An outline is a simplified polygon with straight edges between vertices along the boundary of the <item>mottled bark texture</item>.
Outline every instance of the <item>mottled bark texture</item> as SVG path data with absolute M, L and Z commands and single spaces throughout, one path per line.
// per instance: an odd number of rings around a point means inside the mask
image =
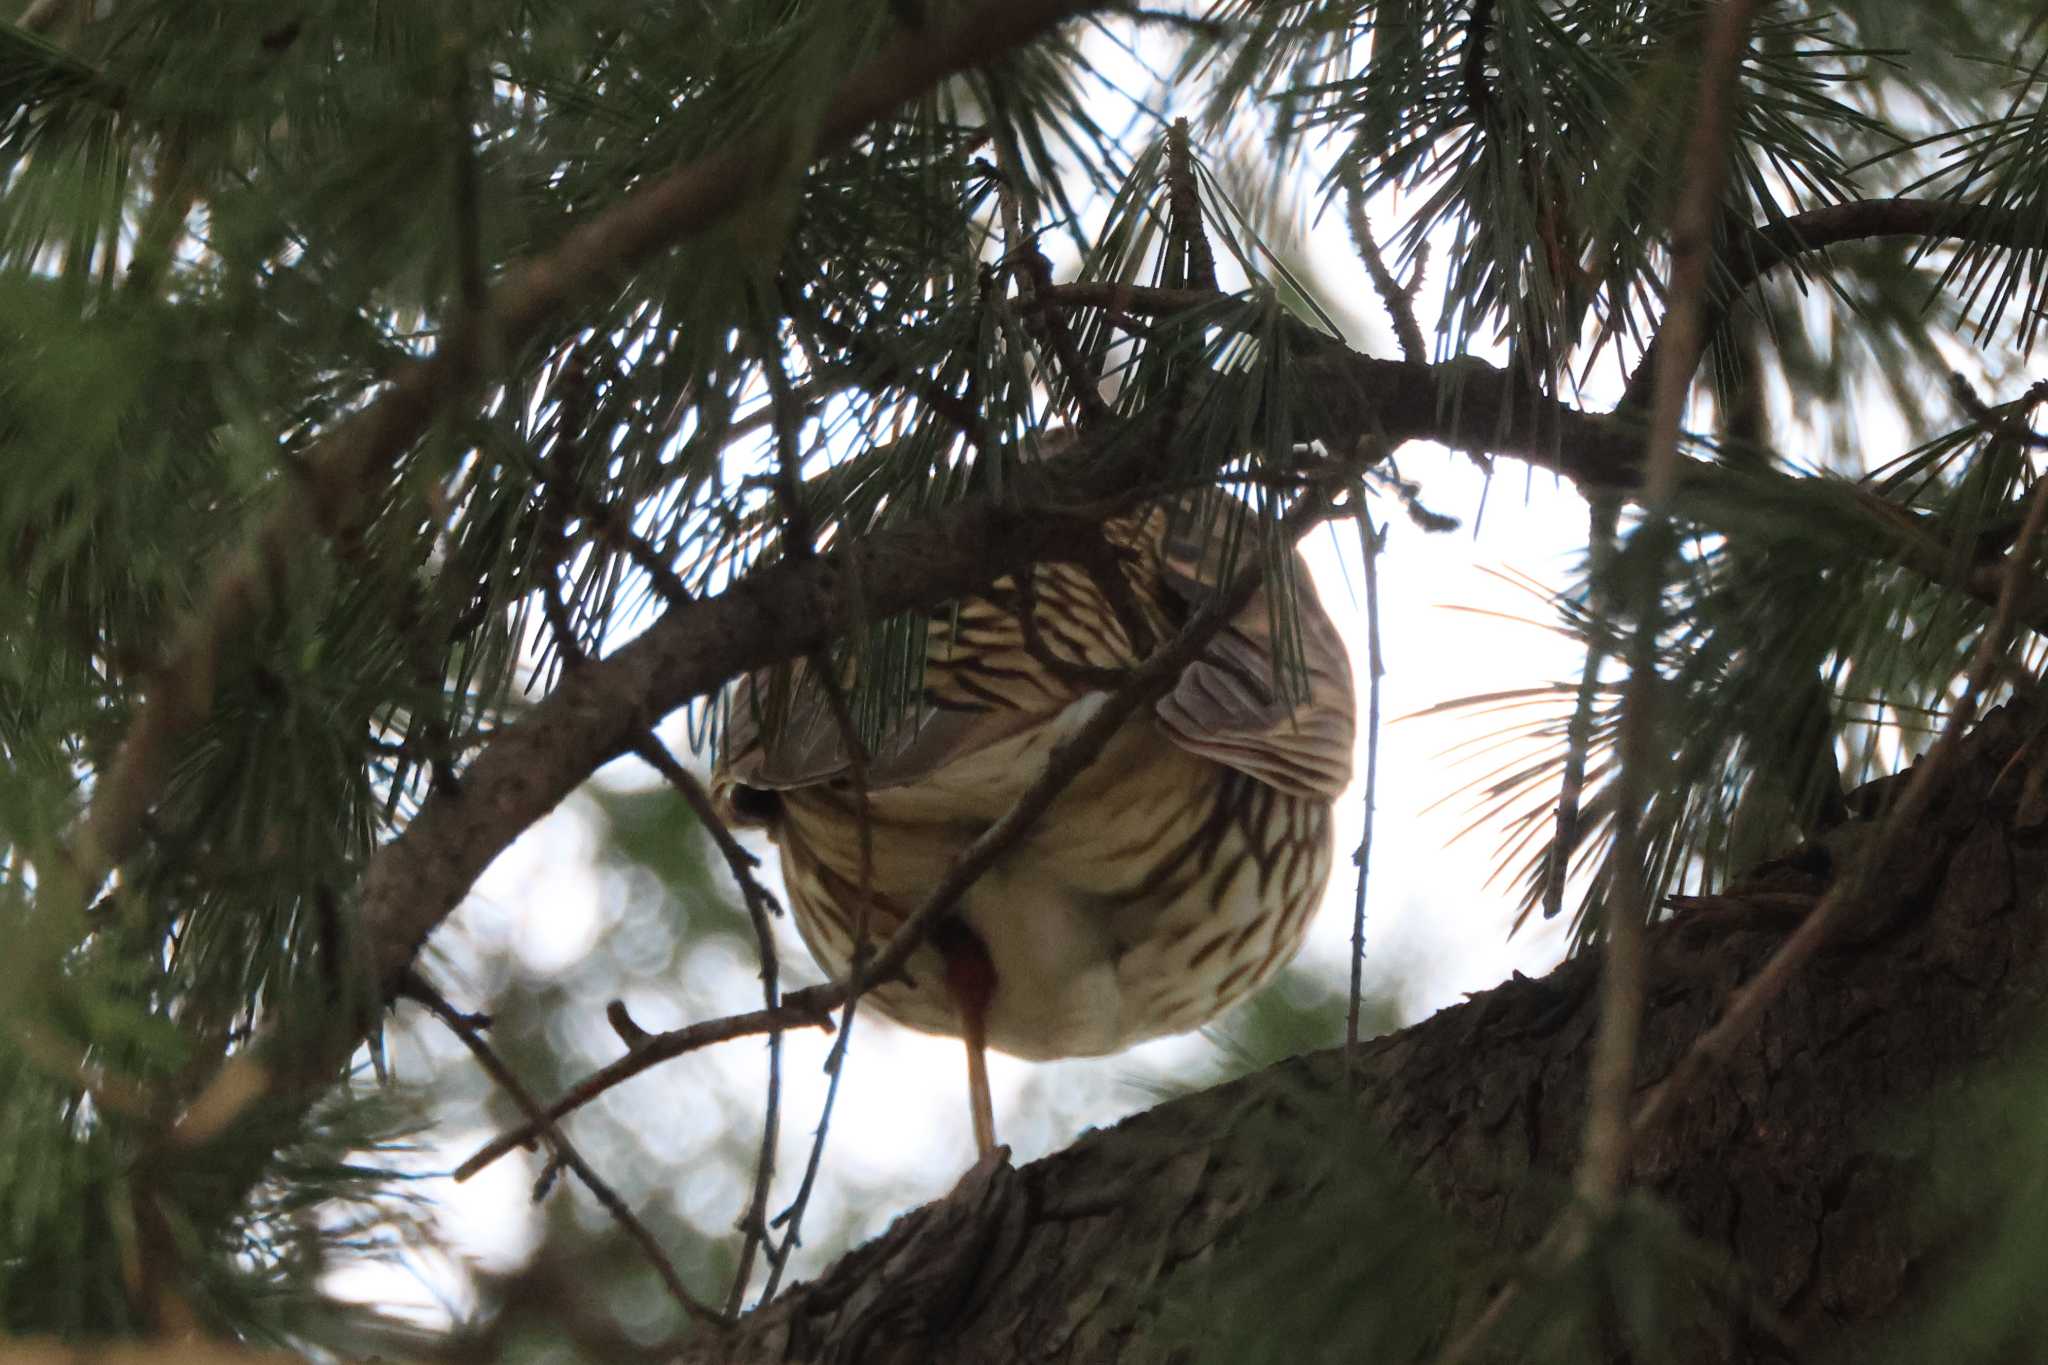
M 1299 1058 L 1237 1083 L 1163 1105 L 1025 1168 L 974 1172 L 950 1198 L 902 1217 L 884 1236 L 747 1318 L 729 1341 L 700 1345 L 687 1361 L 1185 1362 L 1248 1358 L 1229 1330 L 1266 1338 L 1276 1360 L 1428 1360 L 1451 1320 L 1470 1320 L 1511 1257 L 1540 1238 L 1563 1197 L 1582 1125 L 1597 962 L 1582 959 L 1539 981 L 1519 978 L 1362 1050 L 1357 1099 L 1347 1099 L 1341 1052 Z M 1929 817 L 1881 852 L 1880 892 L 1765 1016 L 1760 1031 L 1634 1155 L 1633 1183 L 1668 1208 L 1694 1239 L 1737 1263 L 1746 1287 L 1691 1303 L 1661 1342 L 1681 1361 L 1853 1359 L 1927 1291 L 1945 1244 L 1917 1198 L 1928 1163 L 1924 1136 L 1980 1062 L 2012 1054 L 2028 1036 L 2047 975 L 2040 950 L 2048 866 L 2048 737 L 2028 714 L 2011 706 L 1986 718 L 1965 745 Z M 1753 974 L 1845 857 L 1859 856 L 1896 777 L 1852 795 L 1852 822 L 1716 896 L 1691 903 L 1651 933 L 1650 999 L 1638 1082 L 1646 1092 L 1714 1018 L 1732 986 Z M 1609 1320 L 1587 1358 L 1631 1358 L 1625 1331 Z M 1435 1218 L 1459 1228 L 1448 1241 L 1417 1229 Z M 1532 1283 L 1525 1301 L 1565 1289 Z

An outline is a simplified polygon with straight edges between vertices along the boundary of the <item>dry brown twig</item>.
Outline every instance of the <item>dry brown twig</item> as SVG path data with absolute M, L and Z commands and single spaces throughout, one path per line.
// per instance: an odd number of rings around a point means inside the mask
M 1355 1082 L 1361 1019 L 1367 895 L 1376 805 L 1382 690 L 1384 673 L 1379 620 L 1378 559 L 1385 533 L 1373 526 L 1362 479 L 1352 485 L 1353 515 L 1360 541 L 1367 606 L 1368 687 L 1367 759 L 1360 842 L 1352 858 L 1357 869 L 1345 1047 L 1347 1073 Z
M 869 779 L 870 757 L 827 649 L 817 649 L 808 658 L 811 674 L 825 699 L 847 758 L 848 776 L 854 793 L 859 854 L 859 900 L 856 908 L 851 961 L 856 979 L 871 950 L 869 913 L 873 889 L 873 834 Z M 856 1013 L 865 987 L 857 986 L 847 994 L 825 1066 L 830 1080 L 797 1194 L 775 1223 L 786 1228 L 780 1244 L 769 1243 L 766 1225 L 748 1233 L 750 1244 L 769 1244 L 771 1265 L 763 1297 L 773 1298 L 792 1251 L 800 1242 L 801 1223 L 817 1180 L 843 1073 Z M 816 544 L 802 498 L 798 417 L 779 355 L 763 356 L 776 417 L 777 459 L 774 488 L 788 554 L 807 560 L 816 558 Z M 765 1219 L 768 1183 L 764 1170 L 756 1181 L 757 1219 Z M 857 547 L 850 547 L 848 562 L 857 590 L 859 557 Z
M 400 993 L 429 1011 L 461 1041 L 482 1068 L 530 1119 L 542 1125 L 536 1134 L 550 1150 L 550 1165 L 559 1164 L 569 1168 L 645 1255 L 670 1294 L 692 1320 L 718 1329 L 729 1325 L 729 1317 L 701 1302 L 686 1288 L 672 1262 L 648 1228 L 545 1115 L 536 1099 L 483 1037 L 478 1019 L 457 1010 L 418 974 L 408 972 Z
M 1347 222 L 1355 249 L 1388 313 L 1404 360 L 1417 364 L 1427 363 L 1429 358 L 1427 342 L 1414 313 L 1414 297 L 1421 275 L 1419 264 L 1414 277 L 1404 286 L 1386 264 L 1372 230 L 1366 209 L 1364 188 L 1354 175 L 1345 182 Z

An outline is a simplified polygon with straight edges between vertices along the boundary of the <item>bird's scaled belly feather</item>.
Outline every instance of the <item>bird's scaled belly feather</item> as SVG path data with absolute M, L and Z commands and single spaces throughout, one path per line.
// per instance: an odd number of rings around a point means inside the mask
M 964 896 L 958 912 L 987 945 L 997 980 L 987 1019 L 989 1045 L 1032 1059 L 1110 1053 L 1146 1039 L 1199 1026 L 1273 975 L 1296 951 L 1330 871 L 1329 808 L 1324 799 L 1289 796 L 1172 744 L 1149 715 L 1125 724 L 1099 758 Z M 1051 749 L 1101 703 L 1093 694 L 1050 722 L 927 774 L 916 786 L 873 792 L 874 898 L 868 932 L 879 941 L 919 904 L 953 859 L 1037 777 Z M 790 794 L 782 840 L 797 923 L 821 965 L 838 975 L 849 965 L 854 927 L 842 910 L 858 903 L 859 845 L 850 792 L 816 788 Z M 924 1031 L 957 1034 L 960 1025 L 937 952 L 926 947 L 911 962 L 912 983 L 880 987 L 871 998 L 883 1013 Z

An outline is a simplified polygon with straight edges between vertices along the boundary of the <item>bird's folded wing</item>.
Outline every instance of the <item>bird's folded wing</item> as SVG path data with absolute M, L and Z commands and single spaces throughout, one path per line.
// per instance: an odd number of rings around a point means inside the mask
M 1305 560 L 1295 551 L 1283 561 L 1295 580 L 1285 585 L 1264 584 L 1155 708 L 1160 723 L 1177 744 L 1291 794 L 1336 798 L 1350 781 L 1355 724 L 1355 701 L 1346 647 L 1312 586 Z M 1233 557 L 1226 528 L 1227 506 L 1220 496 L 1203 503 L 1183 502 L 1166 539 L 1163 586 L 1191 611 L 1220 589 Z M 1279 608 L 1292 597 L 1292 616 Z
M 1157 720 L 1175 743 L 1291 794 L 1335 797 L 1350 780 L 1355 705 L 1346 651 L 1296 552 L 1286 560 L 1296 579 L 1279 595 L 1264 585 L 1156 706 Z M 977 598 L 933 619 L 923 703 L 907 710 L 888 730 L 869 763 L 868 781 L 875 790 L 913 783 L 935 770 L 1046 721 L 1091 689 L 1047 667 L 1026 647 L 1012 592 L 991 591 L 1003 604 Z M 830 781 L 849 772 L 846 748 L 830 709 L 799 663 L 778 684 L 768 670 L 740 681 L 731 700 L 720 778 L 749 786 L 786 789 Z M 1148 539 L 1137 528 L 1150 524 L 1154 552 L 1139 554 L 1130 565 L 1136 597 L 1166 612 L 1159 626 L 1184 618 L 1217 591 L 1230 568 L 1226 522 L 1243 507 L 1219 496 L 1184 500 L 1161 529 L 1158 508 L 1127 528 L 1134 540 Z M 1102 667 L 1126 667 L 1137 662 L 1114 613 L 1086 578 L 1062 566 L 1040 566 L 1035 618 L 1041 623 L 1043 649 Z M 1293 621 L 1275 607 L 1292 597 Z

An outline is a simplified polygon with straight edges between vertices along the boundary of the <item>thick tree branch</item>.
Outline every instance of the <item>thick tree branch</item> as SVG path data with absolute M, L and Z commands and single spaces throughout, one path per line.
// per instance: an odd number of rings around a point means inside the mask
M 1596 1024 L 1596 958 L 1585 957 L 1536 982 L 1520 978 L 1361 1048 L 1356 1100 L 1341 1049 L 1290 1060 L 1256 1076 L 1157 1107 L 1022 1169 L 976 1170 L 948 1198 L 913 1212 L 816 1279 L 744 1318 L 731 1338 L 686 1348 L 681 1365 L 938 1360 L 970 1365 L 1145 1364 L 1201 1356 L 1202 1337 L 1250 1314 L 1268 1323 L 1274 1348 L 1299 1340 L 1301 1317 L 1358 1324 L 1362 1335 L 1394 1313 L 1343 1318 L 1337 1301 L 1416 1291 L 1402 1309 L 1452 1320 L 1485 1297 L 1502 1261 L 1529 1249 L 1553 1220 L 1583 1133 L 1588 1040 Z M 1942 774 L 1927 813 L 1879 853 L 1885 867 L 1850 939 L 1839 939 L 1632 1155 L 1631 1173 L 1701 1244 L 1742 1268 L 1740 1298 L 1703 1304 L 1699 1319 L 1657 1320 L 1667 1334 L 1633 1353 L 1611 1338 L 1585 1358 L 1753 1363 L 1867 1357 L 1969 1243 L 1968 1232 L 1924 1215 L 1929 1142 L 1954 1108 L 1956 1079 L 2034 1036 L 2048 975 L 2048 850 L 2041 842 L 2039 717 L 2011 709 L 1986 716 Z M 1653 981 L 1642 1038 L 1645 1079 L 1668 1075 L 1728 999 L 1729 982 L 1751 976 L 1784 941 L 1779 901 L 1811 903 L 1826 880 L 1827 853 L 1811 847 L 1769 864 L 1710 915 L 1683 914 L 1649 932 Z M 1401 1277 L 1427 1216 L 1407 1196 L 1422 1195 L 1490 1256 L 1467 1256 L 1467 1281 Z M 1861 792 L 1860 810 L 1885 803 L 1897 777 Z M 1413 1360 L 1414 1350 L 1364 1351 L 1359 1358 Z

